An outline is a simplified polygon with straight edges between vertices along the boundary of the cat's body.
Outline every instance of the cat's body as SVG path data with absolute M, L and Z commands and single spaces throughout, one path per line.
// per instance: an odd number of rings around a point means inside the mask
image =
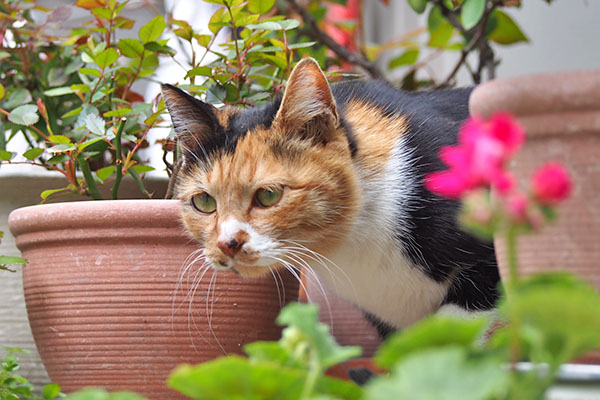
M 182 201 L 184 222 L 193 236 L 205 243 L 205 254 L 211 266 L 220 269 L 232 268 L 243 275 L 258 275 L 280 267 L 309 265 L 332 290 L 367 313 L 383 334 L 409 325 L 448 304 L 471 311 L 491 309 L 497 297 L 498 272 L 492 247 L 463 232 L 456 224 L 458 203 L 433 195 L 422 186 L 425 174 L 444 168 L 437 156 L 441 146 L 455 144 L 459 125 L 468 115 L 468 89 L 405 94 L 379 82 L 352 81 L 335 85 L 330 89 L 318 66 L 311 60 L 303 60 L 293 72 L 283 97 L 266 106 L 243 112 L 235 109 L 217 110 L 169 86 L 162 90 L 186 154 L 182 175 L 178 183 L 178 196 Z

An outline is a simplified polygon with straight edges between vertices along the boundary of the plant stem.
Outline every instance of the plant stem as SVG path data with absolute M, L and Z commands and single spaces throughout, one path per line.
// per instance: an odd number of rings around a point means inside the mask
M 94 178 L 93 178 L 91 170 L 87 161 L 82 155 L 77 156 L 77 161 L 79 164 L 87 185 L 87 187 L 91 197 L 95 200 L 100 200 L 102 199 L 95 184 Z
M 304 386 L 300 398 L 302 400 L 306 400 L 310 399 L 313 393 L 314 388 L 321 373 L 321 367 L 318 356 L 315 350 L 311 348 L 310 355 L 310 366 Z
M 116 135 L 113 141 L 116 150 L 115 161 L 116 166 L 115 173 L 116 178 L 112 190 L 112 199 L 115 200 L 117 199 L 118 195 L 119 186 L 123 175 L 122 166 L 123 168 L 122 155 L 121 136 L 125 125 L 126 118 L 122 117 Z
M 514 227 L 509 227 L 506 233 L 506 252 L 509 271 L 508 281 L 506 285 L 506 296 L 509 297 L 513 295 L 519 282 L 517 252 L 517 233 Z M 511 324 L 511 361 L 514 367 L 519 360 L 520 348 L 520 317 L 517 312 L 513 312 Z
M 518 284 L 519 280 L 518 268 L 517 253 L 517 233 L 514 228 L 509 228 L 506 237 L 507 254 L 507 258 L 509 270 L 509 290 L 513 290 Z

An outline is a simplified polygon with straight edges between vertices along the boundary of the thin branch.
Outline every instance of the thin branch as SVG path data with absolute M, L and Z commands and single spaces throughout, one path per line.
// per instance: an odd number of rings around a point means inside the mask
M 479 64 L 476 72 L 470 70 L 474 83 L 480 83 L 481 79 L 481 73 L 484 67 L 487 67 L 490 78 L 495 77 L 495 69 L 494 54 L 488 42 L 484 38 L 487 21 L 490 15 L 495 9 L 503 4 L 503 0 L 494 0 L 489 7 L 487 7 L 478 24 L 474 27 L 468 30 L 465 29 L 459 19 L 457 11 L 448 9 L 443 3 L 443 0 L 436 0 L 436 4 L 440 7 L 443 16 L 457 29 L 466 37 L 471 39 L 468 45 L 461 51 L 461 55 L 448 77 L 441 83 L 435 86 L 437 88 L 449 86 L 461 67 L 465 65 L 468 55 L 477 47 L 479 51 Z
M 379 69 L 375 63 L 368 60 L 360 55 L 349 50 L 338 43 L 325 32 L 319 28 L 317 23 L 307 10 L 302 7 L 294 0 L 286 0 L 293 10 L 301 16 L 304 22 L 310 26 L 310 30 L 305 31 L 309 35 L 332 50 L 338 57 L 347 62 L 360 67 L 366 71 L 372 78 L 387 81 L 384 75 Z

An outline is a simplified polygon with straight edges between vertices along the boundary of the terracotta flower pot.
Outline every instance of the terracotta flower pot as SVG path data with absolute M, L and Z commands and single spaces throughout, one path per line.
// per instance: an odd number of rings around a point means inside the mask
M 472 114 L 487 117 L 495 111 L 505 110 L 514 114 L 525 128 L 527 138 L 524 146 L 518 153 L 510 166 L 522 187 L 528 187 L 533 171 L 547 161 L 556 161 L 565 165 L 571 176 L 574 190 L 570 198 L 559 207 L 557 220 L 534 234 L 519 236 L 518 247 L 519 271 L 524 276 L 537 272 L 549 270 L 567 270 L 578 275 L 600 289 L 600 271 L 598 264 L 600 257 L 600 166 L 598 162 L 600 154 L 600 70 L 543 74 L 491 81 L 477 87 L 471 95 L 470 106 Z M 508 277 L 508 271 L 504 241 L 498 238 L 495 242 L 501 276 Z M 596 351 L 587 361 L 600 362 L 600 352 Z
M 519 151 L 510 167 L 523 187 L 529 187 L 529 181 L 535 169 L 548 161 L 557 161 L 565 165 L 572 177 L 574 189 L 572 195 L 559 209 L 559 218 L 554 223 L 544 227 L 538 234 L 520 236 L 518 245 L 520 270 L 524 275 L 543 270 L 569 270 L 581 276 L 600 289 L 600 270 L 597 265 L 600 258 L 600 168 L 598 163 L 600 146 L 600 71 L 582 71 L 534 75 L 492 81 L 481 85 L 474 90 L 470 100 L 471 114 L 487 116 L 496 111 L 507 110 L 514 114 L 525 128 L 527 137 L 524 147 Z M 497 251 L 500 263 L 501 273 L 505 273 L 503 243 L 499 241 Z
M 68 392 L 88 386 L 101 386 L 113 390 L 133 390 L 152 399 L 174 399 L 179 397 L 165 386 L 166 379 L 173 368 L 182 363 L 198 363 L 226 354 L 241 353 L 242 345 L 257 340 L 278 340 L 282 330 L 274 322 L 283 304 L 297 298 L 298 286 L 293 277 L 281 272 L 281 279 L 244 280 L 233 274 L 220 273 L 214 276 L 211 269 L 203 276 L 198 264 L 186 270 L 184 266 L 198 246 L 185 236 L 178 219 L 179 202 L 172 200 L 126 200 L 116 201 L 64 203 L 29 207 L 16 210 L 9 216 L 9 226 L 28 265 L 24 269 L 24 288 L 29 320 L 37 346 L 50 378 Z

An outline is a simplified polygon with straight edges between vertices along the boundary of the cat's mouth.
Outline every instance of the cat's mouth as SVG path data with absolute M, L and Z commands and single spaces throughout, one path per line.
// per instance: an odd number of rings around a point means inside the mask
M 230 260 L 226 261 L 210 262 L 212 268 L 218 271 L 232 271 L 245 278 L 254 278 L 266 275 L 272 271 L 281 268 L 281 265 L 275 261 L 261 259 L 254 262 L 249 263 Z

